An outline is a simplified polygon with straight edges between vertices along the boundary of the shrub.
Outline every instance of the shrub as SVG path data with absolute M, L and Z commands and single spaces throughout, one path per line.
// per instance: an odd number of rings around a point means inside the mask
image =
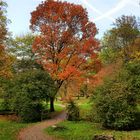
M 13 97 L 11 101 L 12 103 L 11 107 L 14 112 L 19 116 L 22 122 L 31 122 L 40 121 L 41 119 L 41 115 L 42 109 L 43 111 L 42 104 L 40 102 L 34 101 L 27 97 L 25 93 L 16 93 L 16 96 L 14 98 Z
M 12 90 L 7 90 L 12 96 L 9 101 L 11 103 L 11 107 L 13 111 L 15 111 L 18 116 L 20 116 L 22 121 L 29 122 L 39 121 L 42 119 L 46 118 L 46 114 L 48 114 L 43 111 L 45 111 L 47 112 L 44 108 L 42 104 L 43 101 L 47 101 L 48 100 L 50 96 L 54 96 L 54 91 L 55 89 L 53 80 L 50 77 L 47 73 L 41 70 L 31 70 L 33 71 L 29 71 L 22 73 L 18 74 L 11 82 L 13 86 L 11 89 Z
M 35 103 L 31 101 L 31 102 L 26 101 L 23 105 L 21 109 L 19 110 L 18 115 L 21 117 L 22 121 L 27 122 L 32 122 L 41 121 L 42 115 L 42 104 L 38 103 Z
M 138 124 L 140 124 L 137 118 L 139 113 L 138 109 L 137 108 L 137 101 L 139 100 L 140 90 L 139 92 L 140 86 L 138 83 L 139 81 L 139 75 L 138 71 L 136 67 L 138 67 L 138 64 L 136 64 L 130 63 L 132 64 L 127 64 L 121 72 L 115 78 L 106 80 L 103 85 L 99 87 L 94 91 L 94 95 L 93 97 L 94 101 L 94 105 L 93 109 L 94 113 L 94 120 L 102 122 L 103 126 L 108 128 L 122 130 L 128 130 L 135 129 L 140 127 Z M 134 70 L 132 73 L 132 69 Z
M 67 119 L 70 121 L 78 121 L 80 116 L 79 109 L 76 105 L 74 101 L 73 100 L 69 100 L 67 103 L 67 108 L 66 106 L 67 114 Z

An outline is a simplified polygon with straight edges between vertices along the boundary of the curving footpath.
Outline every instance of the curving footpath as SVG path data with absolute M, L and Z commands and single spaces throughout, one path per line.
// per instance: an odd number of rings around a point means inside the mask
M 45 121 L 39 123 L 33 126 L 31 126 L 22 130 L 20 133 L 19 131 L 18 140 L 58 140 L 58 138 L 56 139 L 55 137 L 48 135 L 43 132 L 45 128 L 49 127 L 50 126 L 54 125 L 64 120 L 65 120 L 66 116 L 66 113 L 64 111 L 52 119 Z

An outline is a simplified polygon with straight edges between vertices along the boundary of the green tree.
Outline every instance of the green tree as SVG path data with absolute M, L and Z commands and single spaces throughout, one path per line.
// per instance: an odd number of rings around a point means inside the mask
M 133 44 L 134 45 L 130 45 L 129 48 L 129 52 L 131 53 L 129 53 L 131 60 L 135 60 L 140 61 L 140 36 L 138 37 L 137 38 Z
M 0 44 L 3 44 L 6 39 L 7 32 L 7 28 L 6 28 L 8 20 L 7 19 L 6 15 L 5 15 L 7 11 L 6 10 L 7 6 L 6 2 L 2 1 L 0 1 Z
M 93 109 L 95 114 L 94 113 L 95 119 L 101 122 L 103 126 L 107 127 L 114 129 L 124 130 L 128 130 L 135 129 L 140 127 L 140 122 L 138 118 L 139 111 L 137 106 L 140 98 L 140 63 L 138 62 L 130 62 L 125 65 L 125 66 L 116 77 L 105 81 L 103 85 L 97 88 L 94 92 L 94 105 Z
M 39 68 L 40 68 L 38 64 L 36 63 L 35 59 L 35 55 L 36 54 L 32 53 L 32 46 L 35 36 L 33 34 L 29 33 L 23 35 L 17 36 L 9 41 L 10 42 L 9 45 L 9 49 L 8 47 L 9 53 L 11 53 L 16 59 L 16 60 L 13 66 L 15 71 L 17 72 L 18 71 L 25 71 L 30 69 Z
M 43 107 L 43 102 L 47 102 L 50 97 L 54 96 L 55 89 L 53 80 L 50 77 L 47 73 L 42 70 L 28 70 L 28 71 L 21 73 L 17 74 L 11 81 L 9 85 L 5 85 L 8 87 L 5 87 L 7 95 L 8 97 L 9 95 L 9 102 L 11 106 L 11 109 L 19 115 L 23 121 L 31 121 L 40 120 L 41 118 L 41 114 L 44 108 Z
M 78 121 L 80 119 L 80 115 L 79 108 L 74 101 L 70 99 L 67 103 L 66 112 L 67 110 L 66 116 L 67 114 L 67 120 L 72 121 Z
M 119 18 L 115 20 L 117 21 L 114 24 L 115 28 L 113 29 L 117 31 L 115 31 L 116 33 L 116 37 L 117 35 L 119 39 L 120 38 L 121 41 L 123 46 L 119 46 L 122 47 L 126 47 L 134 42 L 136 38 L 139 34 L 140 33 L 139 31 L 140 29 L 139 24 L 139 20 L 138 22 L 135 16 L 126 16 L 124 15 Z
M 113 24 L 115 26 L 112 29 L 106 32 L 102 40 L 102 48 L 103 46 L 102 52 L 101 54 L 102 58 L 106 59 L 107 58 L 107 62 L 108 62 L 108 58 L 111 58 L 111 60 L 115 60 L 118 57 L 122 56 L 125 61 L 129 60 L 129 46 L 133 44 L 135 40 L 140 33 L 140 29 L 138 21 L 135 16 L 124 16 L 124 15 L 119 18 L 115 20 L 117 21 Z M 108 56 L 110 57 L 106 57 L 106 56 L 110 55 Z

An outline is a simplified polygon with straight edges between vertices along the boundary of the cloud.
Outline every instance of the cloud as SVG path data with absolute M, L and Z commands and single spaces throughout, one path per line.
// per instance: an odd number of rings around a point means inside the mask
M 112 18 L 112 15 L 116 13 L 122 9 L 128 4 L 130 4 L 136 7 L 139 7 L 140 5 L 139 4 L 139 0 L 132 0 L 134 1 L 130 0 L 122 0 L 119 2 L 118 2 L 116 6 L 110 10 L 104 13 L 101 11 L 95 8 L 89 3 L 88 4 L 87 0 L 79 0 L 82 2 L 88 7 L 92 10 L 98 14 L 99 14 L 99 17 L 95 18 L 94 21 L 95 22 L 101 20 L 105 18 L 107 18 L 113 21 L 114 21 L 114 18 Z
M 41 2 L 46 0 L 32 0 L 34 1 L 38 1 Z
M 79 0 L 93 11 L 100 15 L 101 16 L 104 14 L 99 10 L 94 7 L 89 3 L 88 4 L 87 0 Z M 113 18 L 109 16 L 107 16 L 108 19 L 113 20 Z
M 125 6 L 127 5 L 125 4 L 127 4 L 129 0 L 121 0 L 115 7 L 103 14 L 95 19 L 94 20 L 94 21 L 98 21 L 104 18 L 107 18 L 111 16 L 115 13 L 119 11 Z M 113 20 L 114 20 L 114 19 L 113 18 Z
M 114 7 L 110 10 L 106 12 L 101 12 L 103 11 L 99 10 L 91 5 L 87 0 L 80 0 L 86 7 L 91 9 L 92 11 L 96 12 L 99 16 L 93 20 L 95 21 L 93 22 L 96 22 L 105 18 L 110 19 L 108 20 L 114 21 L 114 18 L 111 16 L 116 13 L 122 9 L 128 4 L 130 4 L 136 7 L 140 7 L 139 2 L 139 0 L 132 0 L 134 1 L 130 0 L 121 0 L 117 3 L 115 7 Z M 36 1 L 46 1 L 44 0 L 33 0 Z M 65 1 L 63 0 L 62 0 L 60 1 Z
M 129 0 L 129 4 L 133 5 L 134 6 L 140 8 L 140 0 L 135 0 L 131 1 Z

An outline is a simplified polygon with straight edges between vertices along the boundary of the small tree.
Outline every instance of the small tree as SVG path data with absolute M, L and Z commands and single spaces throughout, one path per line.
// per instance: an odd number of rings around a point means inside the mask
M 113 28 L 105 33 L 101 43 L 103 48 L 101 54 L 101 58 L 107 62 L 111 62 L 115 60 L 119 57 L 123 57 L 124 61 L 125 62 L 129 60 L 130 60 L 130 56 L 131 52 L 129 46 L 133 46 L 132 45 L 135 41 L 137 37 L 140 33 L 140 29 L 139 22 L 136 18 L 135 16 L 124 16 L 124 15 L 119 18 L 118 17 L 113 25 L 115 26 Z
M 44 109 L 42 104 L 43 102 L 47 102 L 50 97 L 50 96 L 54 96 L 55 90 L 54 83 L 53 81 L 47 73 L 41 70 L 31 70 L 23 73 L 19 73 L 11 82 L 11 84 L 14 86 L 10 89 L 10 91 L 8 87 L 9 94 L 13 95 L 12 96 L 9 101 L 11 103 L 11 107 L 13 111 L 14 111 L 20 116 L 23 121 L 34 121 L 41 120 L 41 113 L 42 113 Z
M 79 109 L 74 101 L 70 99 L 67 103 L 67 108 L 66 106 L 67 114 L 67 120 L 72 121 L 78 121 L 80 118 L 80 114 Z

